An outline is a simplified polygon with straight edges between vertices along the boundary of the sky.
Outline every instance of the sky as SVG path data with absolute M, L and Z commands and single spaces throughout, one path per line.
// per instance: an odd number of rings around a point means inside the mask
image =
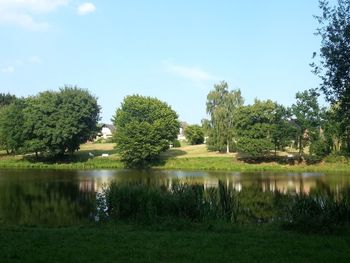
M 312 54 L 320 49 L 320 40 L 314 33 L 318 25 L 313 15 L 319 15 L 318 0 L 295 0 L 291 1 L 271 0 L 178 0 L 174 1 L 154 0 L 92 0 L 88 2 L 76 0 L 0 0 L 0 93 L 13 93 L 18 96 L 30 96 L 46 90 L 57 90 L 65 85 L 74 85 L 88 90 L 97 97 L 102 110 L 101 122 L 110 123 L 113 115 L 125 96 L 136 94 L 155 97 L 168 103 L 179 115 L 180 120 L 193 124 L 206 117 L 206 97 L 215 84 L 224 80 L 228 82 L 230 89 L 240 89 L 247 105 L 256 99 L 269 99 L 288 106 L 295 103 L 295 92 L 318 87 L 319 80 L 311 71 Z

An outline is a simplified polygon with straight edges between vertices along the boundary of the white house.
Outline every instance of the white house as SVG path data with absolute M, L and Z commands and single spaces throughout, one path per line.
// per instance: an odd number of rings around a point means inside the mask
M 114 125 L 108 124 L 102 124 L 101 130 L 98 134 L 96 138 L 96 140 L 102 139 L 106 140 L 112 137 L 113 135 L 113 133 L 115 129 Z

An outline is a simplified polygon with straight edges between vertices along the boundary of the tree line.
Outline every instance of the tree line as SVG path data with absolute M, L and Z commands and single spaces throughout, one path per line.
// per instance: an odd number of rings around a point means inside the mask
M 57 158 L 62 156 L 66 153 L 72 153 L 78 149 L 81 144 L 94 137 L 99 132 L 97 125 L 99 119 L 100 107 L 97 103 L 97 99 L 86 90 L 75 87 L 66 86 L 58 91 L 48 91 L 42 92 L 37 95 L 26 98 L 16 98 L 15 96 L 7 94 L 0 94 L 0 147 L 10 153 L 35 153 L 36 156 L 40 155 Z
M 310 156 L 321 158 L 331 153 L 348 155 L 350 151 L 350 6 L 350 0 L 338 0 L 337 5 L 331 7 L 327 1 L 321 0 L 320 5 L 322 13 L 318 18 L 320 26 L 316 33 L 322 38 L 320 53 L 313 56 L 319 60 L 311 64 L 314 72 L 321 80 L 320 88 L 305 90 L 296 94 L 294 104 L 290 107 L 286 107 L 270 100 L 256 100 L 250 105 L 245 105 L 240 89 L 230 91 L 228 85 L 225 81 L 215 85 L 213 90 L 207 96 L 206 108 L 209 118 L 202 121 L 202 125 L 190 125 L 184 131 L 191 144 L 203 143 L 205 135 L 208 150 L 227 152 L 235 151 L 245 153 L 254 158 L 267 155 L 274 151 L 283 150 L 288 146 L 298 149 L 299 156 L 304 156 L 304 150 L 308 146 Z M 79 145 L 94 137 L 98 131 L 100 108 L 95 97 L 85 90 L 74 87 L 67 86 L 57 91 L 46 91 L 29 98 L 18 98 L 9 94 L 0 94 L 0 147 L 10 153 L 33 153 L 47 156 L 60 157 L 67 153 L 72 153 L 79 149 Z M 144 167 L 157 160 L 161 152 L 166 151 L 171 144 L 175 144 L 180 125 L 177 113 L 167 104 L 155 98 L 134 95 L 127 96 L 117 110 L 113 119 L 116 129 L 114 140 L 122 161 L 129 167 Z M 331 105 L 327 108 L 319 106 L 318 100 L 321 91 Z
M 300 155 L 304 155 L 304 149 L 308 146 L 310 150 L 310 154 L 323 157 L 333 151 L 347 151 L 349 146 L 344 139 L 339 126 L 336 125 L 335 110 L 331 108 L 320 107 L 318 101 L 319 93 L 314 89 L 307 90 L 296 94 L 296 101 L 290 108 L 269 100 L 264 101 L 256 99 L 252 105 L 244 105 L 244 100 L 241 94 L 240 90 L 229 90 L 226 82 L 215 85 L 213 90 L 207 95 L 207 111 L 210 118 L 202 121 L 203 128 L 208 137 L 207 144 L 209 150 L 224 152 L 241 152 L 246 153 L 253 157 L 257 157 L 267 155 L 272 151 L 276 152 L 280 150 L 284 150 L 287 146 L 297 148 Z

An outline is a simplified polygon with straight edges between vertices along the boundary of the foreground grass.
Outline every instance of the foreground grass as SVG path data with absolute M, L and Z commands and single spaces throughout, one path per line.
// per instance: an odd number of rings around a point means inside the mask
M 349 232 L 336 235 L 305 235 L 300 233 L 284 231 L 275 226 L 268 225 L 258 226 L 239 226 L 227 228 L 213 227 L 191 227 L 175 229 L 127 225 L 122 223 L 114 225 L 57 228 L 27 227 L 10 227 L 0 226 L 0 259 L 1 263 L 14 262 L 350 262 L 350 237 Z
M 208 152 L 205 145 L 187 146 L 171 149 L 161 155 L 161 160 L 158 164 L 153 166 L 153 168 L 162 169 L 200 170 L 242 171 L 280 171 L 303 172 L 348 172 L 350 169 L 350 165 L 346 163 L 325 163 L 313 165 L 300 164 L 296 165 L 287 165 L 279 164 L 274 162 L 268 163 L 251 164 L 245 163 L 236 159 L 236 155 L 232 153 L 228 154 L 223 154 L 215 152 Z M 33 168 L 56 169 L 114 169 L 125 168 L 114 148 L 115 144 L 111 143 L 95 144 L 90 143 L 82 145 L 80 150 L 69 160 L 58 162 L 51 162 L 34 161 L 20 155 L 13 156 L 0 153 L 0 168 Z M 108 154 L 108 157 L 102 157 L 103 154 Z

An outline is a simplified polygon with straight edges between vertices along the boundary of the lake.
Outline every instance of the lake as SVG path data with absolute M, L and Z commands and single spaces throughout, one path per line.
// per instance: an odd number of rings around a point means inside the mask
M 220 181 L 230 188 L 240 192 L 252 188 L 260 192 L 278 191 L 282 193 L 307 193 L 314 191 L 321 193 L 336 193 L 345 188 L 350 188 L 350 173 L 329 174 L 321 173 L 304 173 L 258 172 L 250 173 L 206 171 L 122 170 L 85 170 L 81 171 L 71 170 L 14 170 L 0 169 L 0 224 L 25 225 L 36 225 L 59 226 L 80 224 L 95 220 L 96 196 L 103 191 L 103 188 L 113 181 L 118 184 L 129 183 L 137 183 L 152 186 L 163 186 L 169 189 L 175 181 L 190 184 L 201 184 L 206 189 L 218 186 Z

